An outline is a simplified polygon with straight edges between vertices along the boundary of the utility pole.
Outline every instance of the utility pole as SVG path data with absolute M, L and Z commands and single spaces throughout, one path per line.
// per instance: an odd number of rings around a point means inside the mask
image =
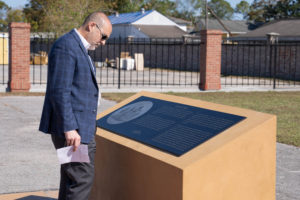
M 214 12 L 211 8 L 207 6 L 207 9 L 209 9 L 210 13 L 214 16 L 223 28 L 228 32 L 231 37 L 232 35 L 232 34 L 230 30 L 229 29 Z
M 208 30 L 208 11 L 207 0 L 205 0 L 205 29 Z

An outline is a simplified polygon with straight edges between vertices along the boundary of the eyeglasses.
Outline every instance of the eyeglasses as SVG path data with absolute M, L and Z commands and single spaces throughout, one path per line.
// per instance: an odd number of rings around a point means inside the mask
M 108 36 L 102 33 L 102 32 L 98 25 L 95 23 L 96 26 L 99 30 L 101 34 L 102 35 L 101 40 L 104 41 L 108 39 Z

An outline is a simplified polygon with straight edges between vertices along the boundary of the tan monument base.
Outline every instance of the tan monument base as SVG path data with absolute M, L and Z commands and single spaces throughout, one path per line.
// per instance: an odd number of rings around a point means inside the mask
M 97 147 L 95 168 L 96 172 L 94 185 L 90 199 L 95 200 L 275 200 L 276 141 L 276 116 L 243 109 L 196 100 L 155 93 L 140 92 L 97 116 L 102 117 L 141 96 L 146 96 L 223 112 L 247 117 L 246 119 L 179 157 L 163 152 L 135 141 L 98 128 L 96 137 Z

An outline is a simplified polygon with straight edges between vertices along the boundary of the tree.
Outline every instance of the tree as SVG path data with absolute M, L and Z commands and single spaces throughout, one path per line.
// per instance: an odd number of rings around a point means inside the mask
M 225 0 L 210 0 L 212 1 L 208 2 L 208 5 L 213 11 L 217 16 L 218 17 L 222 19 L 231 19 L 234 13 L 234 10 L 229 3 Z M 212 16 L 210 13 L 209 17 L 215 18 L 213 14 Z
M 248 14 L 248 18 L 256 22 L 267 22 L 276 19 L 286 18 L 293 17 L 300 17 L 300 0 L 284 0 L 280 1 L 276 0 L 254 0 L 250 7 L 250 10 Z
M 55 32 L 61 34 L 69 30 L 74 27 L 78 27 L 87 15 L 93 11 L 100 10 L 109 15 L 115 12 L 123 13 L 128 12 L 133 12 L 140 11 L 142 7 L 146 10 L 154 9 L 167 16 L 179 17 L 188 20 L 195 21 L 195 16 L 200 16 L 203 5 L 203 0 L 125 0 L 55 0 L 57 1 L 50 0 L 30 0 L 23 10 L 26 19 L 31 25 L 31 29 L 34 31 L 46 31 Z M 217 0 L 222 2 L 225 0 Z
M 25 16 L 22 10 L 18 9 L 13 9 L 11 10 L 10 10 L 7 12 L 6 21 L 9 25 L 10 22 L 24 22 L 25 20 Z
M 12 9 L 8 6 L 2 1 L 0 1 L 0 30 L 3 31 L 8 31 L 8 26 L 10 22 L 24 22 L 25 20 L 25 18 L 22 10 L 18 9 Z
M 105 1 L 106 4 L 109 10 L 116 12 L 123 13 L 140 11 L 143 7 L 146 10 L 156 10 L 164 15 L 172 16 L 176 9 L 176 3 L 172 1 L 168 0 L 116 0 L 114 1 Z
M 276 0 L 254 0 L 250 7 L 250 10 L 248 14 L 248 19 L 257 22 L 265 22 L 265 18 L 264 16 L 265 10 L 265 6 L 268 6 L 273 5 L 278 1 Z
M 144 2 L 143 0 L 113 0 L 115 1 L 109 0 L 105 0 L 107 1 L 104 1 L 109 10 L 116 12 L 122 13 L 133 12 L 140 10 L 141 6 Z
M 164 15 L 169 16 L 174 16 L 174 14 L 176 10 L 176 3 L 168 0 L 148 0 L 143 3 L 141 7 L 146 9 L 144 10 L 156 10 Z
M 8 27 L 7 29 L 8 24 L 5 19 L 6 18 L 6 14 L 9 9 L 10 11 L 10 7 L 2 1 L 0 1 L 0 31 L 7 31 Z
M 57 1 L 49 0 L 30 0 L 30 3 L 25 6 L 24 12 L 27 20 L 32 24 L 33 30 L 38 31 L 45 31 L 58 33 L 59 35 L 64 33 L 75 27 L 79 27 L 82 23 L 86 16 L 92 12 L 99 10 L 102 10 L 106 8 L 103 1 L 93 0 L 55 0 Z
M 270 21 L 274 19 L 288 18 L 291 17 L 300 17 L 300 1 L 290 0 L 287 0 L 283 1 L 278 1 L 275 5 L 271 5 L 265 6 L 264 11 L 263 18 L 264 16 L 265 21 Z
M 297 0 L 293 1 L 293 3 L 291 7 L 291 16 L 298 17 L 300 17 L 300 0 Z
M 236 5 L 235 12 L 236 13 L 242 14 L 244 19 L 247 19 L 248 18 L 248 14 L 250 10 L 250 6 L 248 2 L 243 0 L 238 4 Z
M 196 18 L 201 16 L 206 13 L 203 12 L 204 5 L 205 7 L 204 1 L 200 0 L 177 0 L 176 2 L 177 6 L 176 4 L 177 9 L 174 13 L 175 17 L 182 18 L 191 21 L 195 21 L 195 17 Z
M 31 25 L 31 30 L 34 31 L 44 31 L 46 24 L 44 23 L 45 11 L 44 13 L 45 8 L 44 8 L 46 4 L 46 0 L 30 0 L 28 4 L 26 4 L 24 9 L 23 10 L 26 19 Z

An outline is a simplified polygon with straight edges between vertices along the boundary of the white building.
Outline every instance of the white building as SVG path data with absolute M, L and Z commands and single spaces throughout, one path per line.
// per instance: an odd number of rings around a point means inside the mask
M 117 14 L 109 16 L 109 20 L 110 19 L 113 26 L 113 30 L 110 38 L 120 38 L 118 37 L 125 38 L 131 37 L 138 38 L 179 38 L 186 34 L 187 34 L 180 26 L 171 20 L 160 13 L 154 10 L 144 11 L 143 8 L 140 12 L 129 13 Z

